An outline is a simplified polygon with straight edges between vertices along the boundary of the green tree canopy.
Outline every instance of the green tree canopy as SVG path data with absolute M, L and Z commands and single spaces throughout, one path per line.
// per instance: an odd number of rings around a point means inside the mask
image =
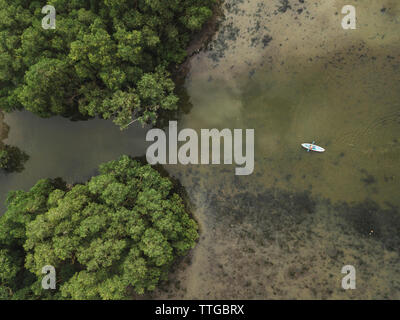
M 0 0 L 0 109 L 7 111 L 24 108 L 44 117 L 55 115 L 74 117 L 78 115 L 111 118 L 123 129 L 136 119 L 143 123 L 154 122 L 160 110 L 173 110 L 177 108 L 177 98 L 174 93 L 174 84 L 167 69 L 182 62 L 187 54 L 185 50 L 191 37 L 210 17 L 212 13 L 211 8 L 216 0 L 106 0 L 92 1 L 50 0 L 46 2 L 56 8 L 56 29 L 42 29 L 41 22 L 44 16 L 41 12 L 43 3 L 39 1 L 16 0 L 12 1 Z
M 8 210 L 0 219 L 0 298 L 29 299 L 41 298 L 78 299 L 126 299 L 133 291 L 140 294 L 154 289 L 161 279 L 165 279 L 171 265 L 177 256 L 183 255 L 194 246 L 198 235 L 196 222 L 189 217 L 181 197 L 174 191 L 174 187 L 170 179 L 162 176 L 149 165 L 143 165 L 123 155 L 118 161 L 111 161 L 100 166 L 99 175 L 91 178 L 87 183 L 68 186 L 61 180 L 40 180 L 29 192 L 19 191 L 11 192 L 7 199 Z M 55 266 L 57 274 L 57 289 L 54 291 L 41 289 L 42 268 L 47 265 Z
M 0 140 L 0 168 L 8 172 L 20 172 L 24 170 L 24 164 L 29 158 L 29 156 L 18 148 L 14 146 L 8 145 L 7 144 L 3 145 Z

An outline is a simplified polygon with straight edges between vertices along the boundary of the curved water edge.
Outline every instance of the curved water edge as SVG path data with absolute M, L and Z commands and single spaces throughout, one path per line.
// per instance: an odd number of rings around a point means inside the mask
M 182 89 L 181 112 L 172 118 L 178 118 L 178 128 L 255 128 L 255 172 L 249 177 L 234 177 L 234 167 L 166 165 L 165 169 L 185 187 L 202 230 L 198 246 L 176 269 L 169 280 L 151 298 L 275 298 L 390 298 L 399 299 L 399 218 L 398 205 L 400 140 L 398 133 L 400 122 L 399 106 L 400 96 L 400 36 L 398 32 L 400 5 L 388 0 L 379 3 L 369 0 L 357 5 L 360 28 L 351 34 L 340 28 L 340 10 L 345 1 L 324 1 L 320 3 L 289 1 L 290 6 L 283 10 L 280 1 L 242 0 L 227 0 L 219 30 L 206 49 L 188 60 L 189 71 Z M 122 154 L 144 157 L 147 146 L 145 136 L 149 127 L 134 125 L 122 133 L 112 122 L 96 119 L 74 123 L 60 117 L 41 119 L 27 112 L 15 112 L 4 117 L 11 129 L 5 142 L 25 150 L 30 156 L 23 173 L 0 175 L 0 195 L 2 203 L 8 190 L 28 189 L 40 178 L 63 177 L 69 184 L 84 181 L 94 174 L 98 164 L 118 158 Z M 341 266 L 354 263 L 360 276 L 357 286 L 364 289 L 346 292 L 340 288 Z M 300 143 L 313 140 L 326 148 L 325 154 L 310 154 L 301 148 Z M 167 127 L 167 122 L 160 122 L 159 127 Z

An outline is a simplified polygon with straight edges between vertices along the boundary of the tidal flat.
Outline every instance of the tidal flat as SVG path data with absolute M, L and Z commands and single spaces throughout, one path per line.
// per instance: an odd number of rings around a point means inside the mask
M 400 149 L 399 138 L 400 112 L 400 35 L 397 31 L 400 23 L 400 5 L 394 1 L 365 1 L 357 4 L 357 30 L 343 30 L 341 25 L 343 1 L 233 1 L 225 1 L 225 15 L 218 31 L 206 50 L 193 57 L 185 86 L 192 105 L 190 113 L 181 117 L 181 128 L 255 128 L 255 171 L 251 177 L 232 177 L 229 168 L 213 167 L 168 167 L 182 182 L 196 207 L 196 215 L 201 222 L 202 234 L 198 245 L 165 286 L 152 296 L 156 298 L 215 299 L 400 299 L 399 236 L 400 225 L 399 198 Z M 346 265 L 354 265 L 357 271 L 357 290 L 343 290 L 341 268 Z M 324 154 L 312 154 L 302 151 L 299 143 L 315 141 L 328 149 Z

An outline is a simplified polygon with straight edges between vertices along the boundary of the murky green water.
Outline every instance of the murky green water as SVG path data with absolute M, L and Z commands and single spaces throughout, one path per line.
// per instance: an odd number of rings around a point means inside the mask
M 179 118 L 179 128 L 255 128 L 255 172 L 249 177 L 235 177 L 232 166 L 167 166 L 167 170 L 182 181 L 196 207 L 195 214 L 202 226 L 202 238 L 193 254 L 191 266 L 176 274 L 185 288 L 158 292 L 156 297 L 220 298 L 399 298 L 398 243 L 389 244 L 387 239 L 398 236 L 398 216 L 400 177 L 400 7 L 395 1 L 366 1 L 358 5 L 358 30 L 345 32 L 340 26 L 340 10 L 344 1 L 291 2 L 292 8 L 285 12 L 275 12 L 279 1 L 228 1 L 231 5 L 210 49 L 194 57 L 185 84 L 192 110 Z M 60 118 L 40 119 L 26 112 L 17 112 L 4 117 L 11 129 L 6 142 L 17 146 L 32 156 L 21 174 L 0 175 L 0 197 L 2 202 L 9 190 L 30 188 L 39 178 L 62 176 L 69 182 L 83 181 L 93 174 L 98 164 L 122 155 L 143 156 L 146 150 L 145 135 L 148 128 L 133 127 L 123 133 L 110 122 L 99 120 L 72 122 Z M 291 210 L 281 211 L 286 198 L 308 190 L 316 206 L 311 213 L 300 219 Z M 341 266 L 352 263 L 360 268 L 360 291 L 349 293 L 340 289 Z M 327 149 L 323 154 L 307 153 L 299 144 L 313 141 Z M 369 215 L 370 206 L 355 210 L 356 203 L 363 203 L 367 199 L 373 200 L 380 208 L 372 219 Z M 376 239 L 370 233 L 373 228 L 380 229 Z M 266 46 L 262 41 L 267 35 L 273 38 Z M 343 210 L 343 203 L 352 208 Z

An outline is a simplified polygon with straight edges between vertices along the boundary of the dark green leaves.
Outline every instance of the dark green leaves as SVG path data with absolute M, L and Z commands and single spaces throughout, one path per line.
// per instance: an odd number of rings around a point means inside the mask
M 16 147 L 15 146 L 5 145 L 4 146 L 0 145 L 0 169 L 3 169 L 7 172 L 19 172 L 23 170 L 24 168 L 24 164 L 29 158 L 29 156 L 25 153 Z
M 8 210 L 0 219 L 0 267 L 3 271 L 0 275 L 0 297 L 29 298 L 58 297 L 76 299 L 124 299 L 130 297 L 129 288 L 140 294 L 148 290 L 153 290 L 166 273 L 176 257 L 184 254 L 193 247 L 198 236 L 196 223 L 187 214 L 181 197 L 172 191 L 174 187 L 168 178 L 164 178 L 149 165 L 143 165 L 123 155 L 118 161 L 111 161 L 100 166 L 100 174 L 94 177 L 84 185 L 80 184 L 68 188 L 61 181 L 41 180 L 28 192 L 19 191 L 11 193 L 8 198 Z M 51 293 L 40 290 L 41 269 L 46 265 L 53 265 L 57 270 L 58 290 Z M 19 275 L 23 275 L 24 283 L 17 279 Z
M 56 30 L 44 30 L 41 26 L 41 7 L 39 2 L 14 1 L 11 3 L 0 0 L 0 109 L 8 111 L 24 108 L 44 117 L 55 115 L 74 117 L 79 113 L 84 116 L 110 118 L 123 129 L 135 121 L 143 123 L 154 123 L 162 110 L 173 110 L 177 108 L 177 98 L 174 92 L 174 84 L 167 69 L 183 61 L 186 55 L 186 48 L 193 31 L 199 30 L 211 15 L 212 0 L 164 0 L 138 1 L 112 0 L 94 1 L 90 0 L 80 1 L 55 0 L 50 3 L 57 9 Z

